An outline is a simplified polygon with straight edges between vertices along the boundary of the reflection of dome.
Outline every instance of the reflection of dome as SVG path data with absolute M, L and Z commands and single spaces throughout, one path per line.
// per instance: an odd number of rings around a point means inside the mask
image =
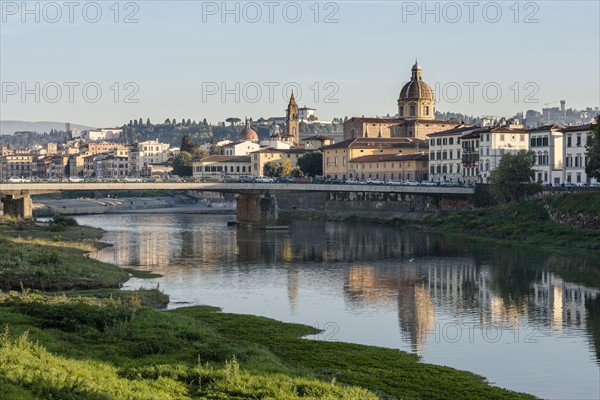
M 418 99 L 423 99 L 434 100 L 434 95 L 433 91 L 429 85 L 422 80 L 421 70 L 422 71 L 420 64 L 419 66 L 417 62 L 412 66 L 412 74 L 411 81 L 405 84 L 400 93 L 399 100 Z

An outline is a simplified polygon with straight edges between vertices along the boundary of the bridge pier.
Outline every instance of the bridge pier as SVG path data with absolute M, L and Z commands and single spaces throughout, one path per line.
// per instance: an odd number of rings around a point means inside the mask
M 30 196 L 28 195 L 19 196 L 15 195 L 6 195 L 2 199 L 3 209 L 4 215 L 8 215 L 24 219 L 32 219 L 32 201 Z
M 247 227 L 267 229 L 270 227 L 276 227 L 278 220 L 278 210 L 276 197 L 267 193 L 240 193 L 237 198 L 237 214 L 236 221 L 238 226 Z

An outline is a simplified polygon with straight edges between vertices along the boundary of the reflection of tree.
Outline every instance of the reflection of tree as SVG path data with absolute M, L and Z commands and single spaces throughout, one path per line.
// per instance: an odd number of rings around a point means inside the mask
M 593 299 L 588 299 L 585 304 L 587 312 L 587 319 L 586 323 L 588 332 L 595 346 L 596 354 L 596 360 L 600 365 L 600 296 L 597 296 Z

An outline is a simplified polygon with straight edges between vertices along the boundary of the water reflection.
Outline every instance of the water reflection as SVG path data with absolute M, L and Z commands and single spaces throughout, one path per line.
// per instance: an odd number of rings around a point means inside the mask
M 500 385 L 550 398 L 595 397 L 599 390 L 598 367 L 600 336 L 600 308 L 598 259 L 557 254 L 542 250 L 484 244 L 431 233 L 392 228 L 321 222 L 298 222 L 288 231 L 256 231 L 227 228 L 225 217 L 162 215 L 130 216 L 82 216 L 81 222 L 110 229 L 106 239 L 115 243 L 114 249 L 107 249 L 96 256 L 121 265 L 149 269 L 166 275 L 158 282 L 167 293 L 178 300 L 228 306 L 227 311 L 247 312 L 311 324 L 318 315 L 322 322 L 334 321 L 347 327 L 340 330 L 340 340 L 397 347 L 420 354 L 426 361 L 446 364 L 480 373 Z M 390 317 L 395 320 L 396 334 L 389 330 Z M 482 353 L 498 361 L 492 365 Z M 509 357 L 505 367 L 501 366 L 503 357 Z

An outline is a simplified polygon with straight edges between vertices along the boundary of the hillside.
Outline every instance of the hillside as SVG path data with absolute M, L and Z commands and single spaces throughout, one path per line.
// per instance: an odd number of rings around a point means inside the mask
M 60 122 L 40 121 L 36 122 L 26 121 L 2 120 L 0 122 L 0 135 L 12 135 L 16 132 L 23 131 L 40 132 L 38 133 L 50 132 L 52 129 L 60 131 L 64 131 L 65 127 L 65 122 Z M 71 123 L 71 129 L 85 130 L 94 129 L 94 127 L 78 124 Z

